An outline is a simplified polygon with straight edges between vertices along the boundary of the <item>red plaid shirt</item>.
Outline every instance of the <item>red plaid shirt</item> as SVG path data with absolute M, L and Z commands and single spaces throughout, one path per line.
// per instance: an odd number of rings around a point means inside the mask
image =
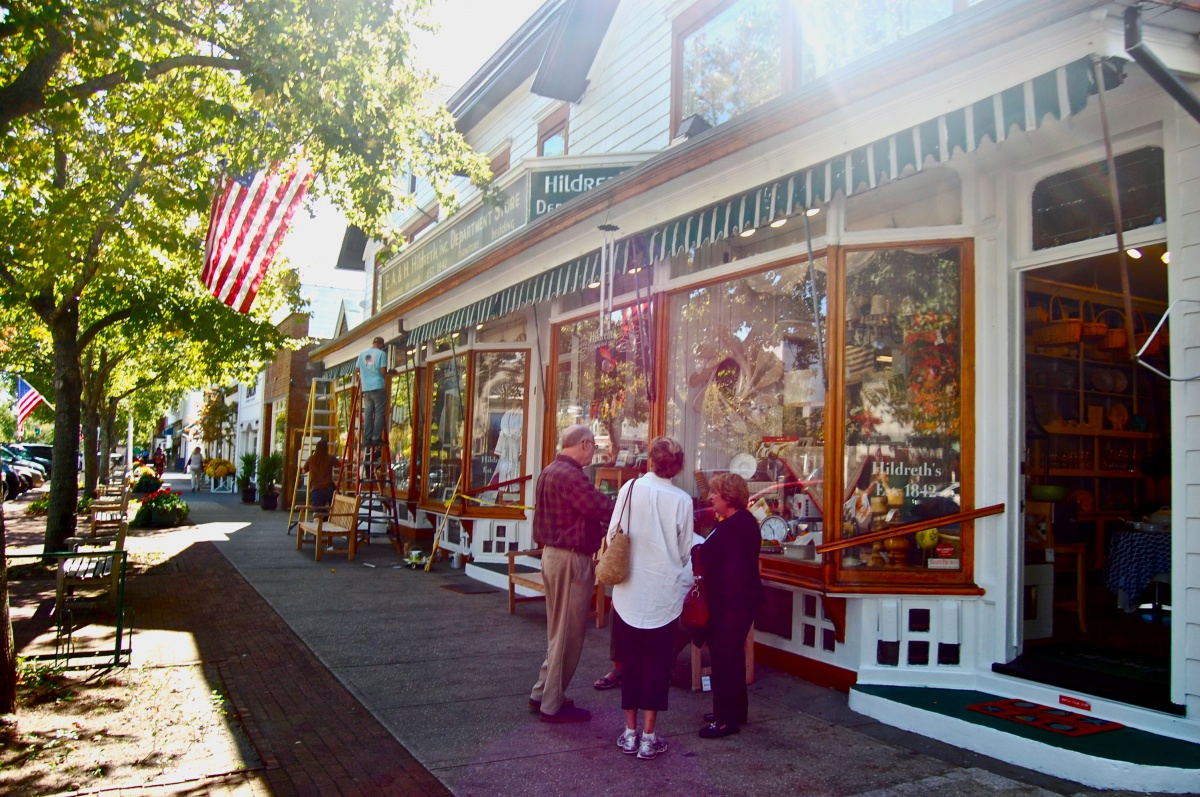
M 533 521 L 534 540 L 541 545 L 567 549 L 586 554 L 593 554 L 598 551 L 613 510 L 613 502 L 597 490 L 576 460 L 560 454 L 554 461 L 541 472 L 536 486 L 536 508 Z

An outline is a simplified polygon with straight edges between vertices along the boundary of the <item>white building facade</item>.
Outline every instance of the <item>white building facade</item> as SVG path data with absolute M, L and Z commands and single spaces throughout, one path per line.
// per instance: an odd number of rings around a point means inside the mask
M 698 529 L 712 524 L 704 483 L 713 472 L 732 469 L 748 478 L 766 543 L 762 569 L 769 596 L 754 631 L 762 661 L 849 690 L 857 710 L 1095 786 L 1193 791 L 1198 768 L 1120 766 L 946 724 L 908 699 L 905 688 L 970 690 L 1061 706 L 1182 741 L 1200 743 L 1200 396 L 1190 377 L 1200 376 L 1200 249 L 1191 230 L 1200 205 L 1200 125 L 1125 48 L 1125 3 L 1016 0 L 899 4 L 890 18 L 856 16 L 857 4 L 660 0 L 656 2 L 547 3 L 450 103 L 470 143 L 492 159 L 500 201 L 487 204 L 464 185 L 460 211 L 428 227 L 428 204 L 408 219 L 414 243 L 370 272 L 374 315 L 311 355 L 348 382 L 354 357 L 377 334 L 388 339 L 394 370 L 390 441 L 404 519 L 397 534 L 421 544 L 449 513 L 444 546 L 471 556 L 470 574 L 500 584 L 507 552 L 531 548 L 532 485 L 567 424 L 590 423 L 600 447 L 593 475 L 606 491 L 640 470 L 650 438 L 665 433 L 682 441 L 690 463 L 677 482 L 696 497 Z M 1146 3 L 1143 40 L 1187 90 L 1200 73 L 1200 13 Z M 1112 687 L 1037 654 L 1091 646 L 1153 659 L 1158 685 L 1148 692 Z M 1108 178 L 1114 163 L 1124 259 L 1119 252 Z

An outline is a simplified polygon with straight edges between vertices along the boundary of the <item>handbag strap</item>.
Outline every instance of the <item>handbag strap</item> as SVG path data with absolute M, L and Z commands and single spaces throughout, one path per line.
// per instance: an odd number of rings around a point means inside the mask
M 618 514 L 619 519 L 621 514 L 626 514 L 626 509 L 628 509 L 628 524 L 631 526 L 632 510 L 629 506 L 630 497 L 634 488 L 634 484 L 639 477 L 635 477 L 633 481 L 631 482 L 622 505 L 622 507 Z M 622 532 L 629 535 L 629 528 L 623 528 L 619 520 L 617 528 L 618 532 Z

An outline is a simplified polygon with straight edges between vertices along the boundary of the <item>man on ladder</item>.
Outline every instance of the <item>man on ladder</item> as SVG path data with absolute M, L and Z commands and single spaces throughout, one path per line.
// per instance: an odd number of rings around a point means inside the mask
M 387 407 L 386 380 L 387 356 L 384 350 L 385 342 L 382 337 L 375 337 L 371 348 L 360 353 L 356 362 L 362 399 L 362 426 L 361 443 L 371 450 L 370 460 L 374 460 L 374 451 L 382 445 Z

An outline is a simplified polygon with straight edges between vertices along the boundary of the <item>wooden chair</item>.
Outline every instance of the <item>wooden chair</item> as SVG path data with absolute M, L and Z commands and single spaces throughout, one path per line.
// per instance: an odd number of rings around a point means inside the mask
M 122 522 L 112 538 L 72 537 L 65 541 L 68 550 L 80 555 L 60 558 L 58 567 L 55 602 L 53 612 L 56 617 L 66 605 L 77 606 L 107 605 L 120 612 L 121 583 L 123 578 L 124 547 L 128 525 Z M 82 599 L 75 596 L 76 590 L 86 590 L 91 593 L 100 592 Z
M 1074 543 L 1063 543 L 1055 541 L 1053 529 L 1053 503 L 1040 501 L 1025 501 L 1025 515 L 1026 525 L 1033 543 L 1044 548 L 1051 555 L 1057 571 L 1060 562 L 1065 561 L 1059 557 L 1073 556 L 1076 582 L 1076 594 L 1074 600 L 1060 600 L 1055 596 L 1054 607 L 1076 611 L 1081 632 L 1086 633 L 1086 544 L 1082 542 Z
M 506 555 L 508 560 L 508 614 L 515 614 L 516 603 L 536 601 L 545 599 L 545 586 L 540 569 L 530 572 L 521 572 L 517 570 L 516 557 L 528 557 L 540 559 L 544 551 L 543 548 L 525 551 L 508 551 Z M 541 594 L 533 596 L 519 596 L 515 590 L 519 586 Z
M 314 513 L 311 519 L 301 521 L 297 527 L 297 551 L 311 538 L 315 541 L 315 560 L 320 561 L 324 553 L 330 552 L 339 553 L 344 551 L 332 548 L 333 539 L 337 537 L 345 537 L 347 541 L 346 553 L 349 561 L 353 561 L 357 551 L 358 535 L 359 497 L 336 493 L 326 514 Z

